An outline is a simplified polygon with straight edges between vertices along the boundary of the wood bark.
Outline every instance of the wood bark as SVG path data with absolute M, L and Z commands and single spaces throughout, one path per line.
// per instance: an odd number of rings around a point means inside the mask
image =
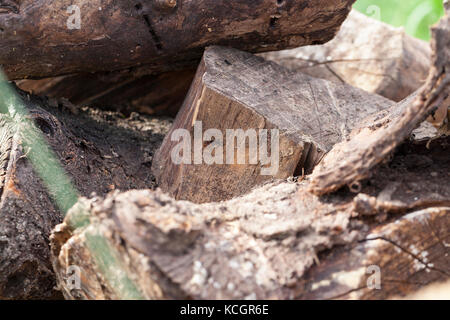
M 152 167 L 160 188 L 176 198 L 200 203 L 223 200 L 244 194 L 257 185 L 274 178 L 283 179 L 296 174 L 309 173 L 322 156 L 331 149 L 333 145 L 345 139 L 348 133 L 357 126 L 367 116 L 389 107 L 393 102 L 377 95 L 373 95 L 347 85 L 338 84 L 296 73 L 249 53 L 222 47 L 211 47 L 206 50 L 188 95 L 170 131 L 156 155 Z M 187 143 L 191 148 L 178 153 L 177 145 L 184 142 L 173 136 L 181 129 L 187 130 L 191 138 Z M 201 138 L 197 135 L 196 128 L 203 134 L 212 129 L 221 131 L 219 136 Z M 187 155 L 187 162 L 175 163 L 173 153 Z M 263 147 L 268 147 L 269 165 L 258 152 Z M 236 142 L 229 129 L 242 131 Z M 251 144 L 251 132 L 245 137 L 246 130 L 253 131 L 253 137 L 257 143 Z M 267 130 L 268 139 L 260 138 L 261 130 Z M 213 164 L 206 160 L 208 153 L 214 154 Z M 273 129 L 278 130 L 279 138 L 275 137 Z
M 428 43 L 407 35 L 403 29 L 394 27 L 370 18 L 354 10 L 350 14 L 333 40 L 321 46 L 310 46 L 260 54 L 266 59 L 270 60 L 294 70 L 316 77 L 326 79 L 340 83 L 347 83 L 372 93 L 376 93 L 395 101 L 401 101 L 424 85 L 430 68 L 430 59 L 431 51 Z
M 391 161 L 376 169 L 369 184 L 362 186 L 359 193 L 343 192 L 325 197 L 319 197 L 307 192 L 309 181 L 270 183 L 255 190 L 248 195 L 221 203 L 199 204 L 175 200 L 160 191 L 144 190 L 110 194 L 105 198 L 82 199 L 71 211 L 64 222 L 55 229 L 52 236 L 53 262 L 61 289 L 67 299 L 124 299 L 117 281 L 111 281 L 107 274 L 126 276 L 132 281 L 143 299 L 321 299 L 340 298 L 381 299 L 413 293 L 425 285 L 449 279 L 450 271 L 448 242 L 450 238 L 449 138 L 442 138 L 433 142 L 428 150 L 425 142 L 419 143 L 408 142 L 401 147 Z M 89 239 L 103 239 L 114 252 L 120 267 L 112 267 L 105 271 L 89 247 Z M 70 266 L 79 267 L 81 280 L 80 289 L 70 286 Z M 373 289 L 371 278 L 375 265 L 381 272 L 381 289 Z M 74 228 L 72 220 L 79 220 L 79 215 L 84 216 L 85 224 Z
M 325 194 L 336 190 L 346 185 L 357 185 L 370 175 L 371 169 L 382 161 L 403 141 L 410 136 L 411 132 L 423 122 L 429 115 L 434 120 L 437 110 L 450 110 L 450 14 L 450 9 L 447 4 L 447 13 L 437 26 L 433 27 L 431 44 L 432 52 L 432 66 L 426 83 L 423 88 L 395 106 L 389 111 L 385 111 L 368 120 L 365 125 L 353 132 L 351 138 L 337 145 L 324 158 L 320 165 L 316 167 L 312 175 L 311 191 L 317 194 Z M 445 112 L 436 125 L 441 129 L 441 134 L 448 134 L 448 116 L 450 112 Z
M 0 61 L 9 79 L 38 78 L 77 73 L 120 70 L 145 65 L 148 73 L 158 73 L 162 71 L 196 65 L 201 56 L 204 47 L 215 44 L 225 45 L 256 52 L 323 43 L 331 40 L 349 12 L 354 0 L 283 1 L 263 0 L 256 1 L 242 0 L 203 0 L 189 1 L 177 0 L 176 6 L 163 9 L 158 5 L 159 1 L 96 0 L 82 3 L 76 8 L 71 0 L 2 0 L 0 4 Z M 79 12 L 80 24 L 76 25 Z
M 169 121 L 157 121 L 143 117 L 123 119 L 114 113 L 102 113 L 94 110 L 84 111 L 74 108 L 76 115 L 64 104 L 50 106 L 46 100 L 21 93 L 30 116 L 45 135 L 46 139 L 74 185 L 82 195 L 88 196 L 93 193 L 104 195 L 115 189 L 127 190 L 137 188 L 153 188 L 155 183 L 150 170 L 154 150 L 161 142 L 170 125 Z M 0 282 L 0 299 L 41 299 L 62 297 L 53 289 L 55 282 L 54 274 L 50 263 L 49 236 L 52 228 L 62 220 L 62 214 L 42 183 L 42 178 L 35 171 L 28 157 L 30 150 L 24 147 L 19 131 L 9 115 L 1 114 L 0 119 Z

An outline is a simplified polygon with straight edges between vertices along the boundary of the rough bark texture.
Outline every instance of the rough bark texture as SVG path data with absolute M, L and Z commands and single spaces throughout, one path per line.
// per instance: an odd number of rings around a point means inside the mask
M 317 194 L 325 194 L 336 190 L 345 185 L 359 184 L 359 181 L 368 177 L 373 167 L 382 161 L 403 141 L 407 138 L 416 127 L 429 116 L 433 118 L 437 110 L 448 110 L 450 101 L 450 14 L 450 9 L 447 3 L 447 14 L 438 25 L 432 28 L 432 36 L 431 47 L 433 52 L 432 57 L 432 65 L 427 82 L 419 92 L 409 97 L 395 106 L 366 121 L 366 126 L 354 131 L 351 138 L 335 146 L 332 151 L 325 156 L 323 160 L 315 169 L 311 177 L 312 181 L 310 190 Z M 449 134 L 448 127 L 447 111 L 441 119 L 441 124 L 436 124 L 444 134 Z
M 341 83 L 347 83 L 372 93 L 376 93 L 395 101 L 400 101 L 419 89 L 425 83 L 430 67 L 430 48 L 428 43 L 409 36 L 402 29 L 393 27 L 370 18 L 358 12 L 353 10 L 334 39 L 322 46 L 312 46 L 260 54 L 265 58 L 292 69 L 315 77 L 322 78 Z
M 158 75 L 150 75 L 140 76 L 132 72 L 101 73 L 93 74 L 81 74 L 34 80 L 21 80 L 16 83 L 21 89 L 34 94 L 47 96 L 55 98 L 65 98 L 75 105 L 85 106 L 87 105 L 108 110 L 113 110 L 128 114 L 135 112 L 153 115 L 163 115 L 175 117 L 183 102 L 195 74 L 195 69 L 188 69 L 183 71 L 169 72 Z
M 113 189 L 153 188 L 155 183 L 150 170 L 153 154 L 168 129 L 171 122 L 142 117 L 123 119 L 118 114 L 74 109 L 79 114 L 74 114 L 62 104 L 49 106 L 45 100 L 24 94 L 21 95 L 32 118 L 45 135 L 50 146 L 54 150 L 73 183 L 82 195 L 88 196 L 93 193 L 104 195 Z M 54 298 L 60 296 L 53 288 L 55 280 L 50 261 L 49 244 L 49 235 L 53 227 L 62 220 L 62 215 L 55 205 L 42 183 L 41 179 L 34 171 L 13 121 L 8 115 L 1 114 L 0 120 L 0 299 L 35 299 Z
M 283 1 L 265 0 L 203 0 L 189 1 L 177 0 L 177 5 L 163 9 L 155 4 L 159 1 L 100 0 L 86 1 L 79 5 L 81 21 L 80 29 L 68 29 L 68 21 L 72 22 L 74 12 L 67 9 L 74 4 L 72 0 L 1 0 L 0 5 L 0 62 L 10 79 L 37 78 L 76 73 L 119 70 L 145 64 L 149 73 L 155 73 L 170 69 L 196 65 L 201 56 L 204 47 L 214 44 L 226 45 L 256 52 L 323 43 L 332 39 L 349 12 L 354 0 L 318 0 L 313 2 L 302 0 Z
M 188 200 L 199 203 L 224 200 L 246 193 L 256 185 L 274 178 L 284 179 L 295 174 L 308 173 L 321 158 L 335 144 L 345 139 L 350 131 L 359 125 L 363 118 L 389 107 L 393 102 L 377 95 L 373 95 L 347 85 L 335 83 L 290 71 L 274 63 L 242 51 L 218 46 L 207 48 L 188 95 L 170 131 L 156 155 L 152 168 L 161 188 L 177 199 Z M 191 151 L 184 150 L 191 162 L 175 163 L 172 156 L 180 142 L 173 134 L 180 129 L 188 130 L 193 141 Z M 231 140 L 227 129 L 254 130 L 254 139 L 258 139 L 257 145 L 240 138 Z M 198 121 L 203 125 L 199 132 L 205 133 L 209 129 L 218 129 L 222 136 L 199 138 L 203 145 L 193 142 L 196 136 L 194 124 Z M 204 156 L 208 151 L 221 159 L 223 164 L 208 163 Z M 263 158 L 257 154 L 264 145 L 269 150 L 270 164 L 265 163 Z M 279 150 L 273 147 L 277 140 L 271 129 L 279 130 Z M 268 131 L 266 140 L 257 137 L 263 129 Z M 240 140 L 246 146 L 240 146 Z M 239 161 L 240 155 L 244 161 Z M 268 170 L 271 165 L 274 170 Z
M 82 199 L 66 218 L 65 222 L 56 228 L 52 237 L 53 262 L 60 287 L 67 299 L 109 299 L 122 297 L 118 292 L 121 288 L 108 281 L 89 248 L 88 241 L 94 237 L 103 238 L 116 253 L 121 268 L 107 271 L 113 274 L 126 274 L 134 283 L 145 299 L 268 299 L 385 298 L 408 294 L 427 284 L 444 280 L 450 275 L 449 262 L 450 190 L 449 186 L 450 160 L 448 156 L 450 139 L 434 140 L 429 151 L 423 143 L 408 143 L 399 149 L 391 162 L 379 167 L 368 184 L 363 186 L 358 194 L 343 192 L 325 197 L 318 197 L 308 192 L 308 181 L 271 183 L 257 189 L 245 196 L 224 202 L 199 205 L 173 199 L 159 191 L 132 191 L 124 193 L 113 192 L 105 198 Z M 367 273 L 372 265 L 381 267 L 381 290 L 369 290 L 366 283 L 371 274 Z M 80 267 L 81 289 L 74 289 L 68 285 L 68 266 Z M 82 227 L 74 228 L 73 223 L 80 214 L 88 217 Z

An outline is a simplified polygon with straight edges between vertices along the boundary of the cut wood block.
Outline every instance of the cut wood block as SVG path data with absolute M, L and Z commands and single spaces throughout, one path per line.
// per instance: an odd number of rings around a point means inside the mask
M 195 68 L 173 72 L 169 72 L 158 75 L 140 75 L 138 69 L 131 72 L 118 72 L 87 74 L 80 74 L 35 80 L 21 80 L 16 82 L 19 88 L 33 94 L 46 96 L 58 99 L 67 98 L 72 104 L 82 106 L 91 106 L 104 109 L 119 111 L 125 114 L 136 112 L 154 115 L 162 115 L 175 117 L 183 102 L 195 74 Z
M 173 1 L 162 10 L 159 1 L 92 0 L 77 4 L 70 0 L 11 0 L 6 4 L 0 3 L 0 62 L 10 79 L 38 78 L 69 74 L 119 70 L 146 64 L 149 74 L 190 66 L 196 66 L 205 46 L 216 44 L 227 45 L 245 50 L 259 52 L 322 43 L 332 39 L 349 12 L 354 0 L 318 0 L 313 2 L 304 0 L 283 1 L 267 0 L 219 0 Z
M 167 121 L 155 121 L 145 117 L 123 119 L 117 114 L 78 110 L 78 114 L 74 114 L 62 104 L 52 107 L 43 99 L 21 93 L 22 98 L 31 117 L 42 132 L 70 179 L 81 195 L 89 196 L 93 193 L 104 195 L 115 189 L 127 190 L 135 188 L 155 188 L 155 183 L 150 170 L 153 154 L 171 124 Z M 21 132 L 10 116 L 0 113 L 0 299 L 44 299 L 60 297 L 59 293 L 54 290 L 55 280 L 50 261 L 49 242 L 49 235 L 53 227 L 62 221 L 62 214 L 42 182 L 44 177 L 37 174 L 30 160 L 30 155 L 39 152 L 39 145 L 25 145 Z M 50 186 L 56 185 L 57 181 L 49 180 Z M 50 167 L 50 163 L 43 164 Z
M 421 87 L 425 82 L 430 66 L 430 48 L 428 43 L 409 36 L 400 28 L 395 28 L 366 16 L 353 10 L 334 39 L 322 46 L 311 46 L 261 54 L 265 58 L 274 61 L 293 70 L 299 71 L 315 77 L 322 78 L 341 83 L 347 83 L 372 93 L 376 93 L 395 101 L 400 101 Z
M 390 110 L 386 110 L 366 121 L 364 125 L 352 133 L 350 139 L 336 145 L 324 158 L 320 165 L 316 167 L 311 177 L 311 191 L 317 194 L 324 194 L 335 191 L 346 185 L 358 185 L 363 180 L 370 176 L 371 170 L 389 156 L 397 146 L 410 136 L 412 131 L 418 127 L 428 116 L 434 117 L 437 111 L 449 109 L 450 81 L 450 9 L 447 3 L 447 14 L 443 17 L 438 25 L 432 28 L 432 38 L 431 43 L 432 53 L 432 64 L 426 84 L 416 93 L 396 105 Z M 447 126 L 448 119 L 441 117 L 442 127 Z
M 242 197 L 219 203 L 195 204 L 185 201 L 177 201 L 160 191 L 144 190 L 110 194 L 105 198 L 82 199 L 70 212 L 63 223 L 55 228 L 52 237 L 53 263 L 61 290 L 67 299 L 113 299 L 135 297 L 147 299 L 316 299 L 339 298 L 383 299 L 410 294 L 431 283 L 436 283 L 448 279 L 450 268 L 448 252 L 450 217 L 450 188 L 442 188 L 449 185 L 450 159 L 448 155 L 450 138 L 437 139 L 427 150 L 426 143 L 404 143 L 390 162 L 374 171 L 370 184 L 364 185 L 357 194 L 346 191 L 321 198 L 308 192 L 308 182 L 293 183 L 285 182 L 267 184 Z M 78 290 L 71 286 L 70 266 L 77 268 L 81 280 Z M 95 243 L 100 243 L 109 251 L 103 251 L 100 258 L 95 250 Z M 114 264 L 105 264 L 101 257 L 115 257 Z M 84 222 L 82 226 L 75 226 L 73 221 L 78 221 L 81 215 Z
M 160 187 L 175 198 L 199 202 L 221 201 L 248 192 L 255 186 L 273 178 L 280 179 L 310 171 L 326 152 L 335 144 L 343 140 L 367 116 L 389 107 L 392 103 L 381 96 L 370 94 L 350 86 L 313 78 L 299 73 L 292 72 L 274 63 L 248 53 L 233 49 L 215 46 L 206 50 L 188 95 L 169 133 L 157 153 L 152 167 Z

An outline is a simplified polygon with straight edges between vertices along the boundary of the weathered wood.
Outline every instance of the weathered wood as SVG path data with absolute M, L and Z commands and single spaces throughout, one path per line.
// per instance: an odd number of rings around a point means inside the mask
M 414 294 L 429 283 L 442 282 L 450 277 L 450 261 L 448 245 L 450 220 L 450 207 L 444 208 L 430 208 L 410 213 L 392 223 L 375 228 L 358 244 L 348 251 L 331 253 L 317 268 L 313 268 L 303 280 L 302 293 L 301 298 L 310 299 L 377 299 L 398 298 Z M 376 288 L 377 276 L 379 280 L 379 288 Z
M 170 125 L 170 121 L 154 120 L 146 117 L 123 119 L 117 114 L 75 109 L 78 114 L 74 114 L 62 104 L 51 107 L 44 99 L 21 93 L 31 117 L 44 134 L 46 139 L 73 183 L 82 195 L 88 196 L 93 193 L 104 195 L 114 189 L 153 188 L 155 183 L 150 170 L 153 154 Z M 61 297 L 54 289 L 55 280 L 50 261 L 49 242 L 49 235 L 53 227 L 62 220 L 62 215 L 49 193 L 43 185 L 43 178 L 37 174 L 29 159 L 30 149 L 24 147 L 22 136 L 16 124 L 9 115 L 1 114 L 0 119 L 0 248 L 0 299 L 40 299 Z
M 425 83 L 430 67 L 430 48 L 428 43 L 409 36 L 400 28 L 396 28 L 368 17 L 353 10 L 333 40 L 321 46 L 312 46 L 260 54 L 265 58 L 294 70 L 316 77 L 342 83 L 347 83 L 372 93 L 376 93 L 395 101 L 400 101 L 419 89 Z
M 366 126 L 354 131 L 351 138 L 335 146 L 315 169 L 311 177 L 311 191 L 317 194 L 325 194 L 336 190 L 346 185 L 356 185 L 369 176 L 372 168 L 381 162 L 403 141 L 410 136 L 411 132 L 430 115 L 433 117 L 436 111 L 449 109 L 450 79 L 450 9 L 447 2 L 447 13 L 437 26 L 433 27 L 431 44 L 432 52 L 432 65 L 427 82 L 418 93 L 412 95 L 388 111 L 384 111 L 378 115 L 366 121 Z M 447 129 L 448 122 L 445 113 L 435 125 Z M 449 133 L 446 129 L 443 133 Z
M 52 235 L 53 262 L 59 285 L 67 299 L 115 299 L 121 297 L 113 283 L 107 281 L 95 257 L 88 249 L 87 238 L 102 237 L 116 251 L 121 268 L 108 271 L 113 274 L 126 274 L 146 299 L 233 299 L 256 298 L 260 299 L 343 298 L 385 298 L 412 293 L 422 286 L 447 279 L 450 274 L 448 244 L 450 240 L 450 190 L 449 186 L 450 162 L 448 155 L 450 138 L 435 140 L 428 150 L 425 143 L 408 143 L 399 149 L 393 160 L 375 171 L 370 184 L 364 185 L 358 194 L 343 192 L 326 197 L 317 197 L 308 192 L 308 182 L 282 182 L 267 184 L 242 197 L 224 202 L 199 205 L 184 201 L 177 201 L 159 191 L 133 191 L 110 194 L 105 198 L 82 199 Z M 381 290 L 369 290 L 366 286 L 372 264 L 381 267 Z M 80 268 L 81 285 L 79 289 L 70 286 L 70 266 Z M 85 216 L 86 221 L 82 227 L 74 228 L 72 222 L 81 216 Z
M 400 101 L 418 89 L 424 84 L 430 65 L 430 49 L 428 43 L 409 36 L 401 29 L 393 27 L 365 16 L 353 10 L 335 38 L 323 46 L 310 46 L 293 49 L 259 54 L 264 58 L 282 65 L 292 70 L 339 83 L 345 82 L 372 93 L 376 93 L 395 101 Z M 175 116 L 181 106 L 196 70 L 187 70 L 180 72 L 171 72 L 156 76 L 138 77 L 139 67 L 129 72 L 78 75 L 38 80 L 22 80 L 17 84 L 24 90 L 57 98 L 66 98 L 75 104 L 88 104 L 96 107 L 113 109 L 125 112 L 136 111 L 150 114 Z
M 422 86 L 429 70 L 430 60 L 430 49 L 428 44 L 405 34 L 403 30 L 395 28 L 362 15 L 356 11 L 352 11 L 335 38 L 323 46 L 310 46 L 260 54 L 266 59 L 271 60 L 290 69 L 339 83 L 345 82 L 370 92 L 379 94 L 396 101 L 401 100 Z M 126 112 L 135 111 L 153 114 L 176 115 L 190 86 L 195 70 L 167 73 L 161 75 L 137 77 L 140 72 L 138 68 L 127 72 L 77 75 L 39 80 L 21 80 L 17 85 L 24 90 L 57 98 L 66 98 L 75 104 L 87 104 L 103 108 L 112 108 Z
M 318 0 L 313 2 L 302 0 L 283 1 L 265 0 L 254 1 L 246 0 L 203 0 L 189 1 L 177 0 L 176 6 L 163 11 L 154 6 L 157 1 L 94 0 L 79 4 L 80 21 L 79 30 L 76 21 L 77 9 L 73 9 L 73 0 L 16 0 L 4 1 L 0 3 L 0 62 L 10 79 L 37 78 L 86 72 L 110 71 L 145 65 L 148 73 L 158 73 L 162 71 L 196 65 L 201 56 L 204 47 L 214 44 L 226 45 L 256 52 L 296 47 L 302 45 L 323 43 L 332 39 L 349 12 L 354 0 Z
M 210 47 L 206 51 L 184 104 L 163 144 L 156 154 L 152 169 L 162 190 L 179 199 L 201 202 L 220 201 L 244 194 L 257 185 L 274 178 L 284 179 L 295 174 L 308 173 L 326 152 L 335 144 L 345 139 L 348 133 L 367 116 L 391 106 L 391 101 L 347 85 L 337 84 L 290 71 L 280 66 L 249 53 L 222 47 Z M 202 135 L 210 129 L 220 130 L 212 137 L 201 138 L 196 132 L 197 128 Z M 177 136 L 179 129 L 188 130 L 191 142 Z M 180 163 L 175 162 L 174 155 L 187 155 L 187 160 Z M 236 141 L 228 130 L 243 130 Z M 178 146 L 185 141 L 191 149 L 178 152 Z M 266 147 L 269 159 L 266 163 L 260 153 Z M 269 138 L 265 139 L 259 135 L 265 130 Z M 212 162 L 205 158 L 213 153 Z M 256 143 L 250 143 L 252 133 Z M 244 132 L 249 134 L 247 141 Z
M 34 80 L 23 80 L 17 81 L 18 88 L 37 95 L 43 95 L 58 99 L 67 98 L 72 104 L 82 106 L 91 106 L 102 109 L 119 111 L 125 114 L 136 112 L 153 115 L 162 115 L 175 117 L 183 102 L 195 74 L 195 68 L 179 71 L 169 72 L 158 75 L 150 75 L 140 76 L 133 72 L 100 73 L 94 74 L 81 74 Z

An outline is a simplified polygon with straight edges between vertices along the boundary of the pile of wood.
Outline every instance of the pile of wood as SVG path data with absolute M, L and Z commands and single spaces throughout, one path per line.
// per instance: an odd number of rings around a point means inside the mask
M 34 167 L 18 128 L 11 125 L 12 114 L 0 114 L 0 298 L 135 299 L 380 299 L 409 296 L 430 285 L 448 280 L 450 273 L 450 18 L 447 14 L 433 30 L 431 45 L 408 36 L 404 32 L 350 11 L 353 1 L 259 1 L 257 5 L 245 0 L 152 1 L 136 2 L 91 1 L 79 9 L 85 14 L 80 30 L 66 30 L 66 2 L 32 1 L 0 1 L 0 62 L 35 123 L 81 196 L 65 217 Z M 179 154 L 186 162 L 175 162 L 173 155 L 180 147 L 180 131 L 201 140 L 188 140 Z M 245 134 L 243 139 L 226 136 L 232 130 Z M 259 150 L 249 147 L 252 138 L 260 143 Z M 79 286 L 73 284 L 74 275 L 79 275 Z

